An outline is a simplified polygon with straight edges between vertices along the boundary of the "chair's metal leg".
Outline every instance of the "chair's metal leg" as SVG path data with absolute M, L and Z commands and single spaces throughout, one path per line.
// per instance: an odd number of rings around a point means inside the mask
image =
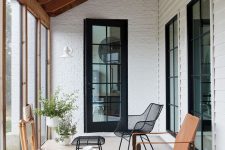
M 140 135 L 140 137 L 142 141 L 143 143 L 144 141 L 142 137 L 142 135 Z M 146 144 L 143 144 L 145 148 L 145 150 L 147 150 L 146 146 L 144 145 Z
M 128 142 L 128 150 L 129 150 L 131 137 L 130 135 Z
M 149 137 L 145 134 L 145 135 L 147 138 L 148 142 L 149 142 L 152 149 L 153 150 L 154 150 L 154 149 L 150 141 Z
M 119 150 L 120 150 L 123 138 L 122 136 L 121 138 L 119 148 Z

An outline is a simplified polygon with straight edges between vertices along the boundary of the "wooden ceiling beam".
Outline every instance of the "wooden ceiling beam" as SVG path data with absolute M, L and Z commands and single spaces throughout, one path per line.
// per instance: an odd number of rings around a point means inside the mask
M 48 3 L 44 5 L 43 6 L 43 7 L 47 13 L 51 16 L 55 16 L 60 14 L 72 8 L 81 4 L 82 3 L 86 2 L 88 0 L 53 0 Z

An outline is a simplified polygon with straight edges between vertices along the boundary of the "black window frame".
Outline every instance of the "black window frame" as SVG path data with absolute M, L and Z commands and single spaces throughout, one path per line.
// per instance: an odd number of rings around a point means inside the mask
M 171 106 L 170 99 L 170 88 L 171 90 L 170 83 L 170 79 L 172 78 L 174 79 L 176 78 L 178 83 L 178 72 L 174 77 L 174 69 L 175 65 L 174 56 L 174 52 L 173 55 L 173 75 L 171 78 L 170 74 L 170 51 L 173 51 L 173 53 L 176 48 L 177 50 L 177 55 L 178 53 L 178 35 L 179 37 L 178 28 L 178 17 L 176 14 L 165 26 L 165 43 L 166 49 L 165 47 L 166 59 L 166 65 L 165 63 L 166 69 L 166 129 L 171 135 L 175 137 L 176 135 L 175 126 L 176 128 L 176 123 L 175 114 L 176 116 L 175 109 L 175 108 L 179 108 L 179 106 L 175 104 L 175 90 L 173 90 L 173 94 L 174 100 L 172 105 L 174 108 L 173 110 L 174 112 L 173 116 L 174 120 L 174 126 L 173 127 L 174 131 L 171 130 L 171 115 L 170 110 Z M 170 27 L 171 23 L 173 26 L 173 47 L 171 50 L 170 45 Z M 174 46 L 174 38 L 175 40 L 174 31 L 174 24 L 176 20 L 177 22 L 177 46 Z M 173 80 L 173 89 L 175 89 L 175 80 Z M 178 93 L 179 92 L 177 91 L 177 101 L 178 99 Z M 177 63 L 177 71 L 178 69 L 178 62 Z M 178 124 L 177 124 L 178 127 L 180 125 Z M 179 85 L 177 83 L 177 86 Z M 176 117 L 177 119 L 178 117 L 178 116 Z M 178 57 L 178 55 L 176 56 Z M 178 58 L 176 59 L 178 60 Z M 177 88 L 177 89 L 178 90 L 178 87 Z

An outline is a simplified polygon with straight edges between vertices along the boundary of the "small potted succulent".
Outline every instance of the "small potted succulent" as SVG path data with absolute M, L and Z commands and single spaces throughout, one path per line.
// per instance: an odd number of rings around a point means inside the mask
M 75 134 L 76 134 L 76 123 L 73 123 L 72 118 L 72 114 L 70 113 L 66 115 L 65 114 L 64 118 L 61 119 L 57 128 L 56 127 L 56 132 L 59 136 L 60 137 L 55 140 L 60 143 L 60 144 L 65 146 L 70 144 L 70 137 Z
M 77 105 L 76 107 L 75 102 L 77 99 L 76 93 L 66 94 L 60 92 L 60 89 L 57 89 L 55 93 L 49 98 L 44 98 L 42 97 L 40 98 L 41 108 L 35 110 L 38 115 L 46 116 L 46 125 L 49 127 L 57 127 L 59 123 L 59 119 L 64 117 L 65 115 L 73 110 L 77 109 Z

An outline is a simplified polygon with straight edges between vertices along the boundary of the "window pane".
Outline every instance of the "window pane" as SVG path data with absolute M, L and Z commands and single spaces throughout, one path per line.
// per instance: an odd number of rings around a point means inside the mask
M 20 115 L 21 113 L 20 101 L 21 99 L 21 70 L 20 72 L 21 66 L 21 62 L 20 64 L 21 56 L 21 37 L 20 33 L 21 11 L 19 3 L 16 1 L 7 0 L 6 10 L 7 12 L 6 33 L 6 150 L 19 150 L 20 148 L 19 129 L 18 124 L 21 117 Z
M 28 63 L 28 103 L 32 105 L 33 108 L 35 108 L 36 94 L 36 19 L 32 14 L 28 12 L 28 25 L 27 23 L 28 29 Z
M 41 93 L 42 97 L 43 97 L 47 98 L 47 31 L 45 27 L 43 26 L 41 26 Z M 46 122 L 46 117 L 42 116 L 41 117 L 41 143 L 43 144 L 47 139 L 47 133 L 46 129 L 47 131 Z

